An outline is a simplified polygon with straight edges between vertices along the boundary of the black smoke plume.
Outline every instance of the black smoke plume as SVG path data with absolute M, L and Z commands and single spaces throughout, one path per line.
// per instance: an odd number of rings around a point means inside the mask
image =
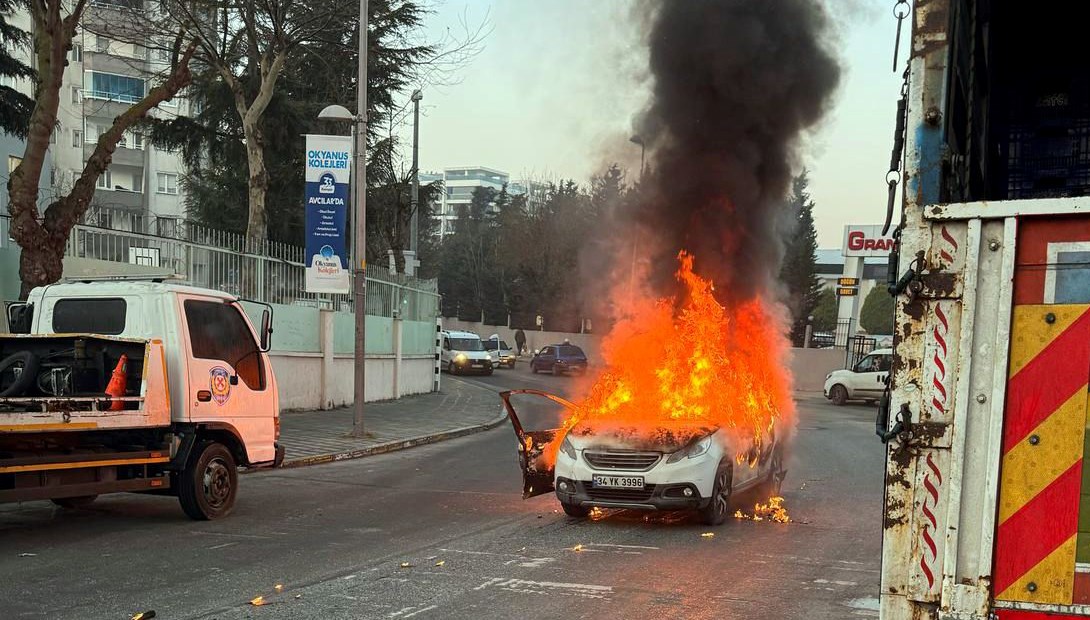
M 643 3 L 640 9 L 647 28 L 652 92 L 649 105 L 636 121 L 638 133 L 647 146 L 648 163 L 636 216 L 642 236 L 654 239 L 639 252 L 651 263 L 650 283 L 657 294 L 672 292 L 676 252 L 685 248 L 695 255 L 697 272 L 712 279 L 724 298 L 743 299 L 770 289 L 781 262 L 785 198 L 799 163 L 796 156 L 802 134 L 821 119 L 839 82 L 840 69 L 834 53 L 830 21 L 820 0 L 672 0 Z

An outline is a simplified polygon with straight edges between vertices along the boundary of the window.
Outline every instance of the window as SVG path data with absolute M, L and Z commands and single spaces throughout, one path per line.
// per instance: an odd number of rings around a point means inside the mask
M 572 345 L 566 345 L 559 347 L 560 355 L 566 357 L 585 358 L 585 354 L 579 347 Z
M 81 101 L 81 95 L 82 89 L 73 85 L 71 88 L 71 100 L 73 104 L 79 104 Z
M 158 180 L 157 187 L 157 193 L 176 195 L 178 191 L 177 183 L 178 179 L 178 175 L 174 173 L 168 173 L 160 172 L 156 175 Z
M 110 46 L 110 42 L 108 38 L 104 36 L 100 35 L 94 35 L 95 39 L 95 51 L 103 53 L 108 52 Z
M 84 141 L 83 136 L 83 130 L 73 129 L 72 132 L 72 147 L 82 147 Z
M 550 346 L 546 346 L 541 350 L 540 355 L 545 356 L 550 356 L 555 355 L 555 351 L 554 347 Z
M 172 50 L 164 48 L 156 48 L 154 55 L 154 59 L 159 62 L 169 64 L 172 60 Z
M 133 132 L 131 142 L 132 148 L 139 150 L 144 150 L 144 138 L 143 134 Z
M 231 366 L 242 381 L 253 390 L 265 390 L 263 361 L 251 331 L 237 308 L 229 303 L 195 300 L 191 299 L 184 302 L 184 307 L 192 352 L 195 358 L 221 361 Z
M 16 168 L 22 162 L 22 158 L 12 155 L 8 155 L 8 172 L 9 174 L 13 173 Z
M 129 134 L 126 132 L 121 134 L 121 136 L 118 142 L 117 141 L 117 146 L 124 148 L 129 148 Z
M 82 62 L 83 58 L 83 48 L 81 44 L 73 44 L 72 48 L 69 55 L 71 61 L 76 62 Z
M 114 100 L 127 103 L 136 103 L 145 96 L 145 82 L 139 78 L 106 73 L 92 72 L 91 77 L 91 91 L 89 96 L 98 99 Z
M 107 190 L 112 189 L 111 180 L 111 174 L 109 168 L 100 175 L 97 181 L 97 187 L 100 189 L 105 189 Z
M 88 333 L 106 335 L 118 335 L 123 333 L 126 325 L 126 301 L 120 298 L 73 298 L 58 300 L 53 307 L 52 328 L 54 333 Z
M 451 338 L 450 343 L 452 350 L 459 351 L 483 351 L 484 349 L 481 340 L 473 338 Z

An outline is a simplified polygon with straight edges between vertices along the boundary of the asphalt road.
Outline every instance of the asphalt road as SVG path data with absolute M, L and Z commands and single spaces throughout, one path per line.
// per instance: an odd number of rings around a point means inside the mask
M 477 435 L 382 456 L 306 468 L 258 473 L 243 477 L 236 513 L 224 521 L 200 523 L 186 519 L 173 498 L 124 495 L 106 496 L 85 510 L 62 510 L 43 502 L 0 507 L 0 618 L 128 619 L 138 611 L 155 610 L 158 618 L 566 618 L 616 618 L 621 617 L 806 619 L 876 617 L 879 566 L 882 448 L 873 435 L 873 409 L 859 407 L 836 408 L 813 396 L 800 401 L 799 435 L 783 491 L 793 524 L 733 520 L 718 528 L 707 528 L 686 515 L 611 512 L 596 520 L 577 521 L 566 518 L 552 495 L 522 500 L 512 431 L 505 426 Z M 565 392 L 572 378 L 531 375 L 522 367 L 471 380 L 495 388 L 526 387 Z M 248 602 L 259 594 L 267 604 L 256 608 Z

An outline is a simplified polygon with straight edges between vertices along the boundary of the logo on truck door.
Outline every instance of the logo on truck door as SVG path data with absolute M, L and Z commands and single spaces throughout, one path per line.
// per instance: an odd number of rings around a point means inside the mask
M 231 386 L 230 381 L 230 373 L 223 367 L 217 366 L 210 369 L 210 390 L 212 394 L 212 398 L 217 404 L 222 405 L 229 399 Z

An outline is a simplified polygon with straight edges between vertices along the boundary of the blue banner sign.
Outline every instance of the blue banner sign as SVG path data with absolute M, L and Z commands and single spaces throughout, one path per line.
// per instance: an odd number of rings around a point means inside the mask
M 348 258 L 346 250 L 346 222 L 349 205 L 349 186 L 352 169 L 352 141 L 350 136 L 306 135 L 305 198 L 306 261 L 305 291 L 310 293 L 347 294 L 350 289 Z

